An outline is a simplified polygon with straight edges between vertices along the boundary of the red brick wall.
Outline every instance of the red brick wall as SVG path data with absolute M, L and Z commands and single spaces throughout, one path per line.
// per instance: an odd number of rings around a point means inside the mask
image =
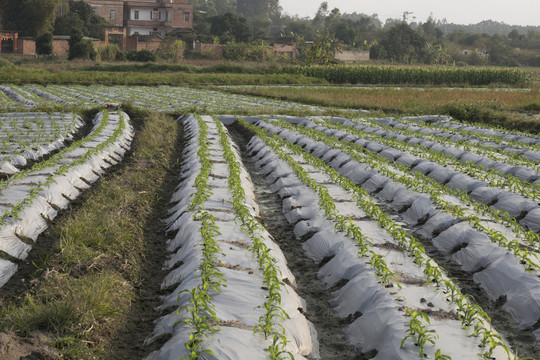
M 53 49 L 53 54 L 61 56 L 64 56 L 68 54 L 69 48 L 68 40 L 62 40 L 58 39 L 52 41 Z
M 194 51 L 202 54 L 209 55 L 213 57 L 220 58 L 224 55 L 223 54 L 224 45 L 220 44 L 209 44 L 201 43 L 197 41 L 195 44 Z
M 94 46 L 96 49 L 99 48 L 105 48 L 106 46 L 105 41 L 93 41 Z
M 35 40 L 29 39 L 23 39 L 19 38 L 18 40 L 17 38 L 17 50 L 13 52 L 17 54 L 28 55 L 35 55 L 36 53 L 36 45 Z
M 158 38 L 154 38 L 146 40 L 139 41 L 138 36 L 134 35 L 136 36 L 131 36 L 127 38 L 126 45 L 126 51 L 136 50 L 139 51 L 144 49 L 153 51 L 157 50 L 160 46 L 162 40 Z

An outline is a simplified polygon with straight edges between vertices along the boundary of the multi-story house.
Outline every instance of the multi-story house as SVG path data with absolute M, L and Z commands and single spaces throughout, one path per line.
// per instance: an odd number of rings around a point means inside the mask
M 119 0 L 83 0 L 87 3 L 93 8 L 95 13 L 103 18 L 108 21 L 112 25 L 120 27 L 124 26 L 124 5 L 125 1 Z
M 125 1 L 115 0 L 83 0 L 91 6 L 98 15 L 102 17 L 115 26 L 124 27 L 127 29 L 127 35 L 159 35 L 164 36 L 171 31 L 179 29 L 193 29 L 193 6 L 188 4 L 188 0 L 129 0 Z

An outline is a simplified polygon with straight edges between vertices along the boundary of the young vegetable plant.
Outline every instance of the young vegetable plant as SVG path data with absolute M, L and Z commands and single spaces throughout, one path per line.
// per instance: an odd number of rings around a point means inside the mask
M 438 337 L 434 329 L 427 329 L 423 322 L 430 324 L 430 320 L 426 313 L 409 308 L 406 308 L 406 315 L 411 317 L 407 331 L 406 330 L 407 334 L 402 340 L 400 345 L 402 349 L 407 339 L 412 338 L 416 346 L 419 346 L 419 356 L 422 358 L 426 357 L 425 350 L 424 350 L 427 343 L 435 344 L 435 341 Z M 442 356 L 439 350 L 439 358 Z

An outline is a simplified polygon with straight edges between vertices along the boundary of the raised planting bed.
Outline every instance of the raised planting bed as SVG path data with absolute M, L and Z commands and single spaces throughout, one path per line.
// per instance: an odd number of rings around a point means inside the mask
M 57 113 L 50 114 L 44 113 L 4 113 L 0 115 L 0 142 L 1 146 L 0 155 L 0 176 L 6 176 L 13 175 L 29 165 L 29 163 L 39 162 L 43 158 L 56 151 L 61 149 L 74 140 L 74 135 L 85 123 L 78 115 Z
M 147 340 L 147 344 L 166 334 L 173 335 L 161 348 L 148 356 L 147 360 L 188 358 L 223 359 L 272 359 L 293 358 L 297 359 L 318 358 L 318 345 L 315 332 L 301 312 L 306 306 L 293 289 L 295 278 L 288 269 L 283 255 L 271 236 L 257 220 L 258 208 L 249 176 L 243 167 L 239 156 L 222 124 L 209 116 L 189 116 L 183 119 L 186 138 L 180 185 L 173 196 L 170 216 L 166 221 L 168 232 L 174 236 L 166 243 L 171 256 L 164 265 L 170 272 L 163 282 L 162 289 L 170 289 L 170 295 L 164 296 L 161 310 L 174 309 L 159 319 L 152 335 Z
M 119 163 L 130 146 L 134 133 L 127 114 L 122 112 L 114 113 L 102 112 L 97 114 L 93 121 L 93 128 L 89 135 L 82 139 L 74 142 L 68 147 L 64 148 L 46 160 L 35 164 L 28 170 L 16 174 L 0 182 L 0 287 L 4 285 L 16 271 L 19 263 L 25 259 L 41 233 L 47 228 L 49 222 L 54 219 L 59 211 L 66 208 L 81 192 L 88 188 L 111 166 Z

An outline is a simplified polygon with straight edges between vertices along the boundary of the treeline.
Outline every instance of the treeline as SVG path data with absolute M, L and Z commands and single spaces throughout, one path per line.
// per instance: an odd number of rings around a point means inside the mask
M 38 37 L 46 33 L 58 35 L 69 35 L 76 28 L 80 30 L 85 36 L 103 39 L 104 35 L 103 28 L 108 25 L 107 21 L 94 13 L 93 9 L 87 4 L 82 1 L 66 0 L 0 0 L 0 10 L 3 17 L 2 24 L 4 29 L 17 30 L 23 36 Z M 57 10 L 61 5 L 64 14 L 61 16 L 57 16 Z
M 489 65 L 518 66 L 540 66 L 540 27 L 518 27 L 492 21 L 486 21 L 476 25 L 461 26 L 430 18 L 423 22 L 410 22 L 406 11 L 401 19 L 388 19 L 383 23 L 376 14 L 369 15 L 360 13 L 342 14 L 338 8 L 330 9 L 327 2 L 322 2 L 313 18 L 283 15 L 278 0 L 191 0 L 194 7 L 194 34 L 183 35 L 179 40 L 191 45 L 195 39 L 204 43 L 226 44 L 224 55 L 229 60 L 241 60 L 264 61 L 269 59 L 307 64 L 328 64 L 334 62 L 335 54 L 345 49 L 370 51 L 370 59 L 391 63 L 414 64 Z M 107 21 L 94 14 L 90 6 L 82 1 L 68 0 L 0 0 L 0 9 L 4 14 L 4 28 L 23 29 L 23 35 L 36 37 L 39 41 L 38 49 L 48 50 L 47 42 L 50 37 L 42 34 L 86 36 L 96 38 L 104 38 L 103 27 L 107 25 Z M 274 58 L 268 45 L 273 43 L 296 45 L 300 53 L 294 59 Z M 56 9 L 61 4 L 65 14 L 56 18 Z M 207 56 L 190 53 L 194 56 Z
M 194 23 L 196 34 L 184 40 L 189 43 L 193 40 L 222 44 L 259 42 L 296 44 L 301 51 L 297 63 L 332 63 L 334 54 L 344 49 L 369 50 L 371 59 L 395 63 L 415 64 L 440 64 L 469 65 L 540 66 L 540 27 L 526 27 L 512 26 L 492 21 L 485 21 L 476 25 L 460 26 L 429 17 L 426 22 L 408 22 L 408 12 L 404 13 L 402 19 L 388 19 L 383 23 L 376 14 L 369 15 L 360 13 L 342 14 L 338 8 L 330 9 L 327 2 L 322 2 L 313 18 L 302 18 L 283 15 L 277 1 L 273 0 L 258 1 L 254 0 L 235 1 L 229 0 L 193 0 L 195 11 Z

